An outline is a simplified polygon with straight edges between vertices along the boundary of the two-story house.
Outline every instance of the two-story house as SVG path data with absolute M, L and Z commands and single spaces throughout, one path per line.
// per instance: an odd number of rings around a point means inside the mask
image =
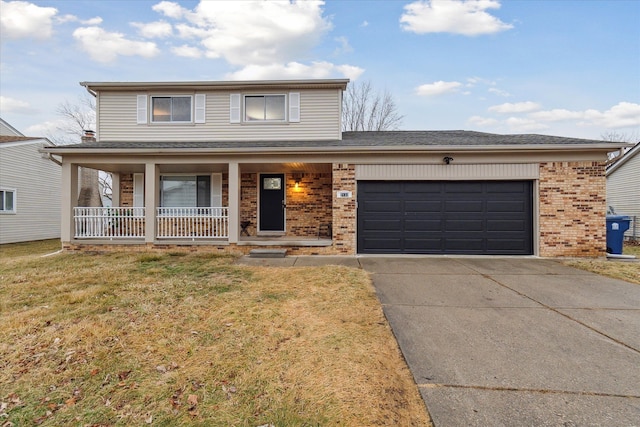
M 255 248 L 284 248 L 293 254 L 483 254 L 561 256 L 599 256 L 605 254 L 605 154 L 620 147 L 599 141 L 536 135 L 501 135 L 464 131 L 341 132 L 341 106 L 348 79 L 322 80 L 203 82 L 81 82 L 97 99 L 97 139 L 93 142 L 46 149 L 63 160 L 62 239 L 65 249 L 154 248 L 183 248 L 246 253 Z M 84 166 L 110 172 L 113 178 L 113 208 L 82 208 L 77 205 L 78 168 Z

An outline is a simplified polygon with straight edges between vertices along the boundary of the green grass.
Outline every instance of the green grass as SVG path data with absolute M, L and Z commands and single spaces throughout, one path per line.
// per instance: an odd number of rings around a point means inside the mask
M 235 265 L 233 257 L 179 253 L 116 253 L 104 255 L 62 254 L 43 258 L 34 254 L 50 252 L 38 243 L 36 249 L 13 249 L 0 258 L 0 405 L 1 421 L 17 426 L 30 425 L 127 426 L 131 425 L 192 426 L 232 426 L 429 425 L 428 414 L 383 315 L 367 274 L 360 270 L 340 267 L 295 268 L 262 268 Z

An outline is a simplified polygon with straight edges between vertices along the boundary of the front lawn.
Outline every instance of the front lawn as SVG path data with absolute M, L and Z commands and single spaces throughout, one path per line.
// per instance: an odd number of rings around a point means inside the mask
M 166 254 L 60 254 L 47 257 L 32 255 L 45 249 L 12 251 L 2 246 L 0 260 L 0 425 L 23 426 L 200 425 L 204 426 L 429 425 L 427 412 L 380 308 L 368 276 L 361 270 L 332 266 L 312 268 L 270 268 L 237 266 L 232 257 L 180 253 Z
M 621 279 L 633 283 L 640 284 L 640 261 L 596 259 L 575 259 L 564 262 L 568 265 L 614 278 Z M 640 245 L 629 242 L 624 244 L 623 254 L 628 255 L 633 255 L 640 260 Z

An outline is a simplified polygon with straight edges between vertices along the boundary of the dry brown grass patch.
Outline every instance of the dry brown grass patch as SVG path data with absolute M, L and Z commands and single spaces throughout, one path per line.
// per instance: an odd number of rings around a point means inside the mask
M 429 419 L 421 399 L 384 318 L 367 275 L 359 270 L 337 267 L 279 269 L 235 266 L 231 257 L 167 254 L 62 255 L 0 262 L 0 397 L 5 420 L 16 425 L 221 425 L 240 426 L 277 425 L 428 425 Z
M 567 265 L 610 277 L 624 280 L 636 284 L 640 284 L 640 262 L 636 261 L 596 259 L 589 259 L 587 260 L 574 260 L 564 261 Z M 629 255 L 634 255 L 640 259 L 640 245 L 634 244 L 626 243 L 624 247 L 623 253 Z

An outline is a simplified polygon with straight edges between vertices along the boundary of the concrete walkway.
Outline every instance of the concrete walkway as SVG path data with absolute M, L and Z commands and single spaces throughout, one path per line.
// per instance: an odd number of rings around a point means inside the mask
M 363 268 L 370 273 L 384 311 L 436 426 L 640 426 L 640 286 L 571 268 L 551 260 L 523 258 L 381 257 L 290 257 L 279 260 L 249 261 L 254 264 L 273 265 L 274 261 L 291 266 L 338 264 Z

